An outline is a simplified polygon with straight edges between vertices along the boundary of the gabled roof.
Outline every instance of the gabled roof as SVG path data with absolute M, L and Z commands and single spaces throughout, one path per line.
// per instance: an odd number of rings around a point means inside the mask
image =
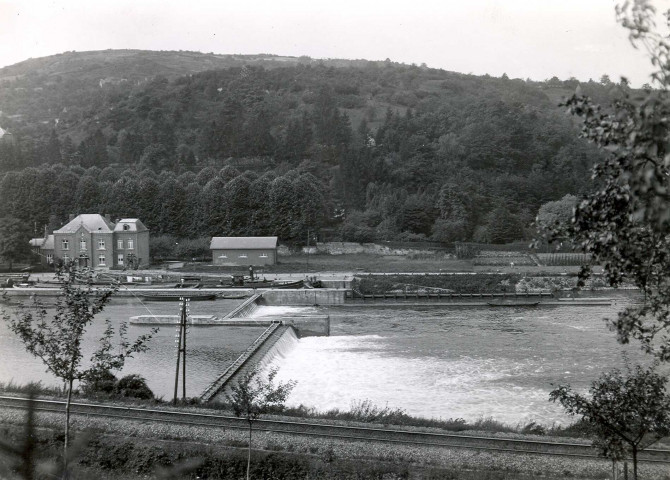
M 89 232 L 111 233 L 116 225 L 99 214 L 80 214 L 64 226 L 59 229 L 54 231 L 54 233 L 74 233 L 82 227 Z
M 118 220 L 118 221 L 114 229 L 115 232 L 120 232 L 124 231 L 137 232 L 146 231 L 148 230 L 139 219 L 135 218 L 129 218 L 125 219 Z M 125 225 L 128 228 L 124 228 Z
M 274 236 L 272 237 L 212 237 L 210 245 L 210 249 L 275 249 L 277 246 L 278 237 Z

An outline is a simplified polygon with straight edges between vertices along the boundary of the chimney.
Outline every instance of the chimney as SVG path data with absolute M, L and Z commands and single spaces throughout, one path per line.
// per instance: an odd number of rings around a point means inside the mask
M 71 221 L 75 219 L 76 215 L 74 214 L 69 214 L 69 221 Z
M 105 214 L 103 215 L 104 217 L 107 221 L 111 222 L 111 218 L 110 214 Z

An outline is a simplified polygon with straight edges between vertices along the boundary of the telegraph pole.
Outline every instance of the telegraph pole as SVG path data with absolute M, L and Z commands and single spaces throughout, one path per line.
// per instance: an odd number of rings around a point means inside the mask
M 173 404 L 177 403 L 178 392 L 180 363 L 182 367 L 182 399 L 186 400 L 186 350 L 187 322 L 190 310 L 190 298 L 182 297 L 180 300 L 180 307 L 179 324 L 176 330 L 175 341 L 177 345 L 177 356 L 175 382 Z

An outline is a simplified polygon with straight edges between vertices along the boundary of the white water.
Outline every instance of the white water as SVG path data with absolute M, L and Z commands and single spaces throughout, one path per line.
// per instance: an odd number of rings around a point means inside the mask
M 398 407 L 413 415 L 431 418 L 460 418 L 474 420 L 487 416 L 511 424 L 533 420 L 546 424 L 565 420 L 560 408 L 548 402 L 546 388 L 521 387 L 514 380 L 529 370 L 543 369 L 536 361 L 508 362 L 492 359 L 484 359 L 465 356 L 455 360 L 447 360 L 437 357 L 412 358 L 385 355 L 382 337 L 375 335 L 360 336 L 312 337 L 301 339 L 295 348 L 274 358 L 271 365 L 279 368 L 277 379 L 281 381 L 296 380 L 297 384 L 289 398 L 288 405 L 295 406 L 302 404 L 324 410 L 335 408 L 347 411 L 354 402 L 367 399 L 379 406 Z
M 489 417 L 512 425 L 534 421 L 547 425 L 571 422 L 560 407 L 548 400 L 552 385 L 568 383 L 578 390 L 585 390 L 603 371 L 622 364 L 622 351 L 626 350 L 632 361 L 644 360 L 637 345 L 620 346 L 602 321 L 604 317 L 614 318 L 621 305 L 608 307 L 563 307 L 498 309 L 486 306 L 471 308 L 400 307 L 348 309 L 333 308 L 319 310 L 331 316 L 331 337 L 311 337 L 300 339 L 294 348 L 273 359 L 272 365 L 279 368 L 278 381 L 296 380 L 297 384 L 288 401 L 289 406 L 305 405 L 322 411 L 334 408 L 348 410 L 354 402 L 369 400 L 381 407 L 401 408 L 411 415 L 433 418 L 463 418 L 470 421 Z

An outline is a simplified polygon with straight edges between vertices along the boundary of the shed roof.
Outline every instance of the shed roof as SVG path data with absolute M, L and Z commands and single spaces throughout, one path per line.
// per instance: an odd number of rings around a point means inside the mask
M 210 245 L 210 249 L 248 249 L 275 249 L 277 246 L 278 237 L 275 236 L 271 237 L 212 237 Z
M 135 218 L 129 218 L 125 219 L 119 219 L 114 229 L 115 232 L 126 231 L 135 232 L 139 232 L 148 230 L 139 219 Z M 128 228 L 124 228 L 125 225 Z
M 74 233 L 82 226 L 89 232 L 96 232 L 109 233 L 113 231 L 115 225 L 100 214 L 80 214 L 64 226 L 59 229 L 54 231 L 54 233 Z

